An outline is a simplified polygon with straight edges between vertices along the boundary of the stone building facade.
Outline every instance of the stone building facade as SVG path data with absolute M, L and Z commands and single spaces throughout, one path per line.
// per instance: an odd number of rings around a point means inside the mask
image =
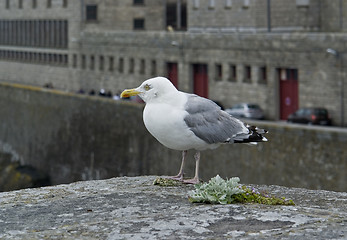
M 335 123 L 341 125 L 346 117 L 345 91 L 347 84 L 344 83 L 346 62 L 344 57 L 347 25 L 347 0 L 162 0 L 0 0 L 0 80 L 43 86 L 51 83 L 55 88 L 69 91 L 106 89 L 116 93 L 125 88 L 137 86 L 145 79 L 159 75 L 168 76 L 180 90 L 196 93 L 220 102 L 227 108 L 238 102 L 255 102 L 260 104 L 269 119 L 286 119 L 288 113 L 300 107 L 311 106 L 320 106 L 328 108 Z

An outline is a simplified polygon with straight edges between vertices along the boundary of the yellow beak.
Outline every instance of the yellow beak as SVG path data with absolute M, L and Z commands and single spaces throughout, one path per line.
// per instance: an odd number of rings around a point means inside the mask
M 135 89 L 127 89 L 123 91 L 120 96 L 122 98 L 128 98 L 128 97 L 137 95 L 142 92 L 140 92 Z

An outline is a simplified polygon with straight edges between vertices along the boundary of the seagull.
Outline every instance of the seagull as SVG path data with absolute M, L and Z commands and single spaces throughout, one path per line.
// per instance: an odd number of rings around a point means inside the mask
M 166 147 L 172 149 L 182 151 L 182 160 L 180 169 L 178 174 L 170 178 L 186 183 L 195 184 L 200 182 L 199 173 L 200 151 L 208 149 L 214 149 L 223 144 L 236 143 L 257 144 L 257 142 L 264 142 L 268 140 L 263 136 L 267 131 L 254 126 L 249 126 L 221 109 L 217 104 L 210 100 L 194 94 L 187 93 L 177 90 L 170 80 L 164 77 L 156 77 L 144 81 L 139 87 L 131 89 L 125 89 L 121 94 L 121 98 L 125 98 L 137 95 L 146 103 L 143 113 L 143 118 L 144 124 L 148 131 L 162 144 Z M 184 179 L 184 169 L 187 151 L 192 149 L 196 150 L 194 157 L 196 164 L 194 178 L 188 180 Z

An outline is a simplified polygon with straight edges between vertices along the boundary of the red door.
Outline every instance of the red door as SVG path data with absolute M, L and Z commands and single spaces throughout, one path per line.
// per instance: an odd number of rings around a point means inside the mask
M 194 93 L 200 96 L 208 98 L 208 69 L 207 64 L 193 64 L 193 87 Z
M 168 62 L 167 65 L 167 75 L 168 79 L 172 82 L 175 87 L 178 88 L 178 67 L 177 63 L 172 62 Z
M 288 115 L 294 112 L 298 109 L 298 73 L 297 69 L 279 69 L 278 74 L 279 72 L 280 90 L 280 119 L 285 121 L 288 117 Z

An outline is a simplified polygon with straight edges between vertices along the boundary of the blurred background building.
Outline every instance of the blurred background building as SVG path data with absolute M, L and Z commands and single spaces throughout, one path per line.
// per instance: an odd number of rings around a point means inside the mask
M 327 108 L 336 124 L 343 125 L 346 111 L 345 96 L 346 61 L 345 56 L 347 34 L 347 0 L 83 0 L 0 0 L 0 81 L 52 87 L 69 91 L 106 89 L 115 93 L 125 88 L 137 86 L 145 79 L 159 75 L 167 76 L 181 90 L 195 93 L 217 101 L 228 107 L 240 102 L 256 102 L 265 110 L 267 118 L 276 120 L 287 119 L 288 115 L 300 107 L 318 106 Z

